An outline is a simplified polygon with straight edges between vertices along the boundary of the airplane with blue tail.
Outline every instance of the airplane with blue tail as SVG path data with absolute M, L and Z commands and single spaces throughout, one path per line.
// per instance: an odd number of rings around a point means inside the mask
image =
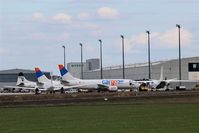
M 37 86 L 39 86 L 35 89 L 38 91 L 44 91 L 48 93 L 48 92 L 53 93 L 55 93 L 55 91 L 60 91 L 62 93 L 66 90 L 72 89 L 78 87 L 78 85 L 70 86 L 68 86 L 61 84 L 61 82 L 57 80 L 53 80 L 52 78 L 52 74 L 51 77 L 51 79 L 48 79 L 37 66 L 35 69 L 36 76 L 38 81 Z
M 132 89 L 138 87 L 140 84 L 135 81 L 134 81 L 130 79 L 81 79 L 73 77 L 65 67 L 61 64 L 58 65 L 60 72 L 60 73 L 62 77 L 62 83 L 63 83 L 69 86 L 79 85 L 79 87 L 77 88 L 84 89 L 95 89 L 99 91 L 103 90 L 112 91 L 116 91 L 121 88 L 122 89 Z

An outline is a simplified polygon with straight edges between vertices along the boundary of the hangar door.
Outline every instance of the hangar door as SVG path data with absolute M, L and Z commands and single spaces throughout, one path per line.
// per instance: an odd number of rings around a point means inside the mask
M 188 64 L 188 68 L 189 70 L 188 69 L 189 75 L 189 80 L 199 80 L 199 63 L 190 63 Z

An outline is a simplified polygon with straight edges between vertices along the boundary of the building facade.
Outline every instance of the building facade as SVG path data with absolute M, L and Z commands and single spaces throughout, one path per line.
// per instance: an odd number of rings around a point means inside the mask
M 18 69 L 10 69 L 6 70 L 1 70 L 0 73 L 0 88 L 1 88 L 6 85 L 16 85 L 18 74 L 21 72 L 23 72 L 26 79 L 32 81 L 36 82 L 37 81 L 36 77 L 35 72 L 34 70 Z M 50 72 L 42 72 L 49 78 L 50 78 Z
M 75 77 L 77 78 L 81 78 L 81 62 L 69 62 L 71 63 L 67 63 L 67 68 L 70 73 Z M 83 62 L 83 72 L 90 70 L 88 68 L 88 66 L 89 66 L 87 62 Z
M 88 68 L 89 72 L 90 70 L 94 70 L 99 69 L 100 64 L 99 66 L 99 64 L 100 62 L 98 58 L 94 58 L 96 59 L 90 59 L 86 60 L 86 63 L 88 63 Z
M 174 78 L 179 79 L 179 65 L 178 59 L 173 59 L 171 60 L 159 61 L 151 63 L 151 75 L 152 79 L 159 79 L 160 77 L 161 71 L 161 67 L 163 67 L 163 77 L 166 79 L 172 79 Z M 125 65 L 125 78 L 130 79 L 136 80 L 143 79 L 148 79 L 148 63 L 138 63 L 136 64 L 131 64 Z M 185 80 L 193 78 L 193 77 L 190 76 L 189 68 L 189 64 L 191 63 L 195 64 L 194 66 L 198 67 L 197 63 L 199 63 L 199 57 L 191 57 L 189 58 L 182 58 L 181 63 L 181 78 Z M 122 78 L 122 66 L 110 66 L 112 67 L 107 67 L 103 68 L 103 77 L 108 79 L 109 78 L 113 78 L 111 79 L 118 78 Z M 84 78 L 87 79 L 100 79 L 100 70 L 98 69 L 95 70 L 87 71 L 84 72 Z M 193 74 L 191 74 L 195 76 L 195 79 L 197 79 L 197 74 L 198 76 L 199 71 Z
M 77 78 L 81 78 L 81 62 L 69 62 L 71 63 L 67 63 L 67 68 L 68 70 L 73 76 Z M 84 76 L 84 72 L 90 71 L 92 70 L 99 69 L 99 59 L 95 58 L 97 59 L 89 59 L 85 61 L 87 62 L 83 62 L 83 78 Z

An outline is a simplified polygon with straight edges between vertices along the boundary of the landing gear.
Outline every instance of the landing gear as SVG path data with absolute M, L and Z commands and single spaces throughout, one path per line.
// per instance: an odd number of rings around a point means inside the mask
M 39 89 L 37 87 L 35 90 L 35 94 L 39 94 Z
M 50 94 L 55 94 L 55 91 L 50 91 Z
M 99 93 L 101 92 L 100 88 L 96 91 Z
M 64 93 L 64 89 L 63 86 L 60 90 L 60 93 L 63 94 Z

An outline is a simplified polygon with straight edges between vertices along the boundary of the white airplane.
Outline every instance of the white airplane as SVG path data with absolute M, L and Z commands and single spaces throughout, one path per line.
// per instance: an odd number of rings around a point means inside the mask
M 22 72 L 19 73 L 17 80 L 16 86 L 4 86 L 3 88 L 4 92 L 6 90 L 10 90 L 11 88 L 11 91 L 19 92 L 23 90 L 31 90 L 35 92 L 35 94 L 39 94 L 37 93 L 44 91 L 48 92 L 49 91 L 53 91 L 57 90 L 64 91 L 62 90 L 61 90 L 63 86 L 60 82 L 56 81 L 52 81 L 50 80 L 44 75 L 43 74 L 38 68 L 35 68 L 36 75 L 38 79 L 38 82 L 35 82 L 27 80 Z M 41 78 L 40 76 L 41 74 Z M 57 87 L 54 87 L 55 86 Z
M 146 81 L 138 81 L 140 84 L 140 86 L 145 85 L 143 86 L 147 86 L 152 90 L 157 90 L 161 91 L 174 90 L 174 88 L 171 88 L 169 87 L 172 82 L 176 82 L 179 83 L 177 82 L 181 83 L 179 82 L 183 83 L 184 81 L 184 83 L 191 82 L 196 82 L 198 81 L 184 80 L 177 80 L 177 78 L 172 79 L 168 79 L 167 81 L 167 79 L 163 79 L 163 67 L 162 65 L 161 70 L 160 79 L 158 80 L 153 79 Z
M 7 90 L 15 91 L 19 92 L 23 90 L 35 90 L 36 86 L 37 86 L 36 82 L 30 81 L 26 79 L 23 73 L 24 72 L 20 72 L 18 75 L 16 86 L 4 86 L 3 89 L 4 90 L 8 89 Z
M 36 67 L 35 69 L 36 75 L 38 81 L 36 90 L 39 91 L 44 91 L 48 93 L 48 92 L 53 93 L 56 91 L 61 91 L 59 92 L 63 93 L 65 89 L 66 90 L 74 88 L 79 86 L 66 86 L 61 84 L 61 82 L 56 80 L 57 81 L 53 80 L 52 79 L 52 74 L 51 76 L 51 80 L 46 77 L 41 71 L 40 69 Z
M 93 79 L 89 80 L 83 79 L 79 79 L 72 76 L 65 67 L 61 64 L 59 65 L 58 65 L 62 78 L 62 84 L 64 84 L 70 86 L 78 85 L 80 86 L 76 88 L 85 89 L 95 89 L 99 91 L 104 90 L 112 91 L 116 91 L 119 89 L 117 88 L 128 89 L 132 89 L 133 87 L 137 87 L 140 85 L 137 82 L 130 79 Z

